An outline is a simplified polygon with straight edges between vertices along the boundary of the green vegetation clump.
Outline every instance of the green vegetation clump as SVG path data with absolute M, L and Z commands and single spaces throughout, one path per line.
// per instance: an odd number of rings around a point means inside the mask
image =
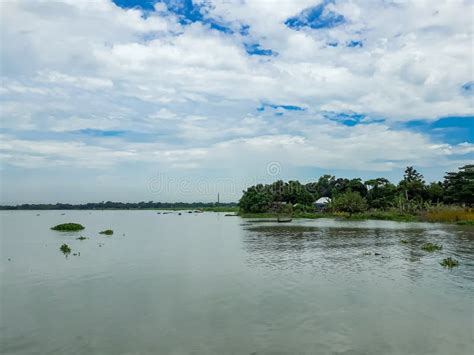
M 400 240 L 400 243 L 403 244 L 408 244 L 408 241 L 406 240 Z
M 435 244 L 431 243 L 427 243 L 422 245 L 421 249 L 428 252 L 432 252 L 442 250 L 442 245 Z
M 61 252 L 62 252 L 66 255 L 70 254 L 71 252 L 71 248 L 66 244 L 62 244 L 60 248 Z
M 111 235 L 114 233 L 113 230 L 109 229 L 106 230 L 102 231 L 101 230 L 100 234 Z
M 443 261 L 439 264 L 442 265 L 444 267 L 450 268 L 455 267 L 459 265 L 459 262 L 457 260 L 450 257 L 443 259 Z
M 329 205 L 329 209 L 335 212 L 348 212 L 350 217 L 355 213 L 359 213 L 363 212 L 367 210 L 367 204 L 366 199 L 361 196 L 359 192 L 355 191 L 351 191 L 349 190 L 335 197 Z
M 83 241 L 81 240 L 89 239 L 81 235 L 81 236 L 75 239 L 79 240 Z
M 63 223 L 65 224 L 60 224 L 55 226 L 51 228 L 52 230 L 61 231 L 79 231 L 84 229 L 85 227 L 80 224 L 76 223 Z

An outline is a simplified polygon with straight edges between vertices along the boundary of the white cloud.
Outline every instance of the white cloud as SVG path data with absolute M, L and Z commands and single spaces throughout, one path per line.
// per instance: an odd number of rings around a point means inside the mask
M 320 4 L 320 0 L 282 1 L 249 0 L 245 1 L 213 0 L 208 14 L 229 23 L 236 29 L 242 24 L 249 25 L 249 35 L 220 33 L 199 22 L 182 27 L 172 14 L 163 17 L 164 7 L 144 17 L 138 9 L 125 10 L 106 0 L 90 1 L 1 2 L 1 128 L 9 133 L 2 137 L 2 161 L 6 164 L 37 169 L 48 166 L 100 168 L 135 162 L 160 165 L 173 170 L 199 169 L 255 172 L 258 167 L 278 157 L 286 166 L 377 171 L 397 169 L 407 164 L 441 168 L 463 160 L 459 156 L 472 154 L 472 143 L 450 144 L 400 128 L 404 121 L 419 119 L 435 120 L 443 116 L 473 116 L 472 96 L 461 90 L 462 85 L 473 80 L 472 41 L 472 4 L 460 0 L 403 2 L 391 1 L 340 0 L 329 6 L 346 18 L 346 24 L 329 29 L 295 31 L 284 25 L 285 20 L 308 7 Z M 323 115 L 325 111 L 366 113 L 364 124 L 383 117 L 384 124 L 366 124 L 348 127 L 327 120 Z M 81 130 L 116 131 L 132 132 L 136 138 L 68 136 L 68 132 Z M 278 53 L 274 56 L 251 56 L 246 53 L 244 43 L 255 44 Z M 306 111 L 271 110 L 256 111 L 262 103 L 302 106 Z M 349 48 L 345 45 L 352 40 L 363 41 L 363 47 Z

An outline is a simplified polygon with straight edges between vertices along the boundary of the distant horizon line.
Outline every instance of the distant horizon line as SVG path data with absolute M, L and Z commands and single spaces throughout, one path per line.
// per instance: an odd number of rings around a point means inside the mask
M 172 208 L 187 207 L 191 208 L 210 207 L 216 207 L 220 206 L 225 207 L 237 206 L 239 202 L 169 202 L 147 201 L 132 202 L 112 201 L 102 201 L 100 202 L 72 203 L 63 203 L 59 202 L 53 203 L 30 203 L 8 204 L 0 204 L 0 210 L 32 210 L 36 209 L 55 210 L 65 210 L 63 209 L 80 210 L 107 209 L 145 209 L 168 208 Z

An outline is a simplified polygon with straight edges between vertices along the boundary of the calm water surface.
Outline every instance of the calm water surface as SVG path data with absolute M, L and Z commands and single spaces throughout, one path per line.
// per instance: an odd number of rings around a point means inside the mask
M 377 221 L 346 222 L 327 219 L 295 221 L 289 224 L 250 221 L 217 213 L 189 214 L 158 214 L 154 211 L 4 211 L 0 215 L 0 354 L 367 354 L 474 354 L 474 228 L 432 224 L 409 224 Z M 81 233 L 63 233 L 50 230 L 50 226 L 66 222 L 79 222 L 87 227 Z M 451 270 L 442 268 L 438 263 L 448 255 L 460 260 L 460 266 Z M 443 250 L 435 253 L 422 252 L 419 247 L 426 242 L 443 244 Z M 64 256 L 58 249 L 64 242 L 81 256 Z M 98 235 L 99 230 L 114 229 L 114 236 Z M 80 234 L 90 238 L 82 241 L 76 239 Z

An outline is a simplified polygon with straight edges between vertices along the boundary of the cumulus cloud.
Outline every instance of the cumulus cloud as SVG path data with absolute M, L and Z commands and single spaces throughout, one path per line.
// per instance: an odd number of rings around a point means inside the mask
M 447 143 L 426 133 L 410 131 L 405 124 L 413 120 L 435 120 L 450 116 L 462 116 L 471 121 L 474 113 L 471 98 L 465 84 L 473 81 L 471 4 L 463 0 L 427 2 L 344 0 L 280 0 L 277 4 L 263 0 L 234 1 L 224 0 L 196 1 L 195 18 L 188 19 L 165 1 L 157 4 L 155 9 L 123 8 L 109 0 L 83 1 L 8 1 L 1 4 L 1 86 L 2 172 L 11 167 L 40 169 L 54 166 L 97 169 L 137 162 L 143 166 L 158 165 L 163 169 L 178 170 L 227 171 L 231 174 L 238 170 L 252 174 L 265 162 L 277 160 L 294 168 L 350 169 L 360 171 L 392 171 L 408 164 L 439 169 L 439 177 L 445 167 L 468 161 L 473 152 L 471 142 Z M 339 114 L 354 118 L 352 126 L 330 118 Z M 249 52 L 249 48 L 261 48 L 262 52 Z

